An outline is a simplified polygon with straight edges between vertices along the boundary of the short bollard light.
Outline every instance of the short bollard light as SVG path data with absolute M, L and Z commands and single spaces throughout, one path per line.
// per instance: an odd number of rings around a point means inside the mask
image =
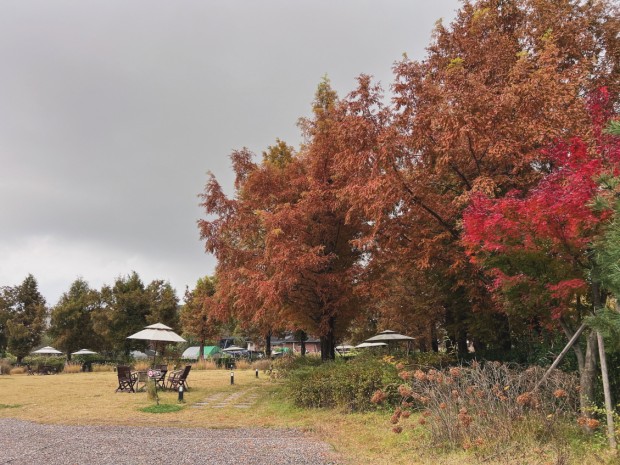
M 259 376 L 259 371 L 257 367 L 255 370 L 255 377 L 258 378 Z
M 183 402 L 183 398 L 184 394 L 183 386 L 181 385 L 179 386 L 178 395 L 178 400 L 179 402 Z
M 231 371 L 230 376 L 230 384 L 233 385 L 234 385 L 234 371 Z

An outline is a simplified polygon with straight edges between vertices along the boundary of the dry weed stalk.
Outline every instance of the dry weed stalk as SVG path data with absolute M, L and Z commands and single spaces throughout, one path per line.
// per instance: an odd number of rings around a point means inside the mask
M 555 369 L 539 389 L 534 392 L 534 387 L 544 372 L 542 368 L 533 366 L 524 370 L 517 366 L 492 362 L 481 364 L 474 362 L 469 366 L 454 367 L 443 370 L 428 370 L 402 371 L 399 375 L 405 382 L 398 389 L 401 399 L 401 405 L 391 418 L 391 423 L 397 424 L 410 415 L 406 411 L 419 410 L 423 415 L 416 420 L 429 431 L 433 443 L 445 445 L 460 445 L 465 449 L 482 446 L 509 438 L 528 420 L 536 419 L 539 424 L 544 424 L 549 432 L 559 419 L 573 419 L 577 418 L 579 398 L 577 378 Z M 384 396 L 376 392 L 373 401 L 380 402 Z

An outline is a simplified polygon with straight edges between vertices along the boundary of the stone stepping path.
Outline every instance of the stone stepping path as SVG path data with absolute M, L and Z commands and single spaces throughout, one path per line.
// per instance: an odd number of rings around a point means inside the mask
M 213 394 L 201 401 L 194 403 L 191 408 L 201 409 L 208 408 L 215 408 L 219 409 L 229 407 L 233 407 L 243 409 L 249 408 L 256 403 L 259 396 L 253 392 L 253 388 L 241 391 L 237 391 L 230 394 L 223 392 Z

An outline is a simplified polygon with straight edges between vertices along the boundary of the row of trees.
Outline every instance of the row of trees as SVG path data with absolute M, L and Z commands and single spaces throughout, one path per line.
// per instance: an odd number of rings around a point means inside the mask
M 65 352 L 69 360 L 72 352 L 85 348 L 128 355 L 131 349 L 144 348 L 144 342 L 128 340 L 127 336 L 140 330 L 146 325 L 161 322 L 171 327 L 177 331 L 181 330 L 179 303 L 175 291 L 168 282 L 156 279 L 146 286 L 134 271 L 131 275 L 118 277 L 112 286 L 105 285 L 99 290 L 90 288 L 87 282 L 81 278 L 76 279 L 54 307 L 48 309 L 45 300 L 39 291 L 36 280 L 31 274 L 19 285 L 12 287 L 3 287 L 0 291 L 0 354 L 7 350 L 20 361 L 40 344 L 43 336 L 47 335 L 56 347 Z
M 313 116 L 300 122 L 305 139 L 298 151 L 279 140 L 262 154 L 261 162 L 247 149 L 232 152 L 231 159 L 236 177 L 234 197 L 228 198 L 212 175 L 202 195 L 206 218 L 198 223 L 208 251 L 217 257 L 218 289 L 210 301 L 218 318 L 237 317 L 245 326 L 266 335 L 278 327 L 304 331 L 321 336 L 323 359 L 333 358 L 335 342 L 355 332 L 366 335 L 380 325 L 414 334 L 421 349 L 437 349 L 438 334 L 444 332 L 447 344 L 463 356 L 471 349 L 505 351 L 536 346 L 556 340 L 560 334 L 572 335 L 585 316 L 594 315 L 618 295 L 616 275 L 603 273 L 618 267 L 615 195 L 619 166 L 617 137 L 601 131 L 617 115 L 620 85 L 620 24 L 617 6 L 611 1 L 466 0 L 451 27 L 438 24 L 424 61 L 403 60 L 395 64 L 391 103 L 387 105 L 380 87 L 362 75 L 355 90 L 340 100 L 326 78 L 320 83 L 313 104 Z M 592 383 L 596 361 L 596 334 L 586 331 L 585 348 L 574 347 L 582 374 Z

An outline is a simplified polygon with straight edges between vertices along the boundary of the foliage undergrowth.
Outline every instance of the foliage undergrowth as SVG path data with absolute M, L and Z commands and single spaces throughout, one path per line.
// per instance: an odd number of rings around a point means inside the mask
M 312 361 L 294 362 L 285 368 L 286 378 L 286 393 L 296 406 L 307 408 L 336 408 L 351 412 L 361 412 L 376 409 L 376 405 L 370 402 L 372 393 L 381 388 L 392 386 L 392 394 L 396 396 L 396 387 L 398 380 L 396 368 L 392 365 L 372 357 L 358 357 L 349 361 L 337 361 L 326 363 L 316 366 L 316 362 Z

